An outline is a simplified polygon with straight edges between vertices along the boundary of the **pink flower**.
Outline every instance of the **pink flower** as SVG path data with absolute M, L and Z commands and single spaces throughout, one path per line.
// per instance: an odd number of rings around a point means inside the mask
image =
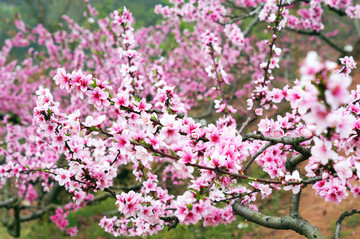
M 313 138 L 315 145 L 311 148 L 311 152 L 312 156 L 322 163 L 324 165 L 326 165 L 327 164 L 329 159 L 337 159 L 338 157 L 337 153 L 332 150 L 332 143 L 326 140 L 327 139 L 322 140 L 317 137 L 315 137 Z
M 180 156 L 180 160 L 178 162 L 185 164 L 189 163 L 193 164 L 196 163 L 196 154 L 192 152 L 193 151 L 189 148 L 184 149 L 183 151 L 179 151 L 177 154 Z
M 60 186 L 62 186 L 70 181 L 70 175 L 69 177 L 70 173 L 66 170 L 62 169 L 60 169 L 57 171 L 57 175 L 55 176 L 55 180 L 58 181 Z
M 76 236 L 78 232 L 78 231 L 77 227 L 70 227 L 72 228 L 67 228 L 66 231 L 66 233 L 72 237 Z
M 107 92 L 105 92 L 98 87 L 97 86 L 94 90 L 86 92 L 89 98 L 88 100 L 90 104 L 94 104 L 97 108 L 100 107 L 100 108 L 103 106 L 109 106 L 110 104 L 109 100 L 108 102 L 109 93 Z
M 339 162 L 335 164 L 334 163 L 334 168 L 336 172 L 338 177 L 341 179 L 343 184 L 345 184 L 346 179 L 352 177 L 353 173 L 352 172 L 351 166 L 352 166 L 350 161 L 345 159 L 344 160 Z
M 67 74 L 64 68 L 59 68 L 57 69 L 57 73 L 54 77 L 55 83 L 60 86 L 61 89 L 65 88 L 68 92 L 70 90 L 71 76 L 70 74 Z
M 112 98 L 111 100 L 115 103 L 115 107 L 126 106 L 126 108 L 129 104 L 129 98 L 128 94 L 127 94 L 124 92 L 120 92 L 118 93 L 116 98 Z
M 137 213 L 142 207 L 141 203 L 143 202 L 142 195 L 133 191 L 131 191 L 127 193 L 121 193 L 121 195 L 117 195 L 117 200 L 116 204 L 118 205 L 119 211 L 125 215 L 127 217 L 136 216 Z
M 341 63 L 341 64 L 346 65 L 344 66 L 350 69 L 354 69 L 356 68 L 356 64 L 357 64 L 353 57 L 352 56 L 348 57 L 350 56 L 346 56 L 344 57 L 339 59 Z
M 326 83 L 327 88 L 325 91 L 326 102 L 329 103 L 334 110 L 338 108 L 341 105 L 347 102 L 349 96 L 349 92 L 347 88 L 350 86 L 351 82 L 352 81 L 350 77 L 344 75 L 332 74 L 328 80 L 327 85 Z

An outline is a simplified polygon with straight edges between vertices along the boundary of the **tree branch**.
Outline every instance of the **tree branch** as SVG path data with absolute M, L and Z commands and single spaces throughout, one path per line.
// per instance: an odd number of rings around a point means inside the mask
M 176 228 L 177 224 L 179 223 L 179 219 L 174 215 L 168 215 L 170 216 L 160 217 L 160 219 L 161 219 L 168 223 L 169 224 L 165 224 L 168 226 L 168 231 L 172 230 L 170 229 Z
M 301 193 L 301 188 L 298 194 L 294 194 L 293 192 L 290 208 L 290 216 L 296 218 L 296 217 L 300 217 L 299 212 L 299 208 Z
M 285 145 L 291 145 L 293 149 L 302 154 L 305 156 L 310 156 L 311 154 L 309 149 L 299 144 L 305 141 L 310 139 L 303 137 L 301 137 L 293 138 L 285 136 L 286 137 L 277 138 L 266 136 L 262 135 L 264 134 L 258 134 L 250 133 L 244 135 L 243 140 L 254 139 L 258 139 L 260 140 L 272 142 L 272 143 L 277 144 L 281 143 Z
M 259 155 L 263 153 L 266 149 L 275 144 L 272 142 L 269 143 L 265 145 L 251 158 L 243 168 L 243 172 L 246 173 L 246 172 L 251 165 Z
M 342 222 L 345 218 L 346 217 L 351 216 L 357 213 L 360 213 L 360 209 L 354 209 L 354 210 L 347 212 L 342 213 L 336 223 L 336 229 L 335 227 L 334 237 L 332 238 L 337 239 L 341 238 L 340 237 L 341 224 Z
M 326 43 L 341 54 L 344 55 L 346 55 L 347 52 L 342 48 L 337 45 L 329 39 L 323 34 L 321 32 L 313 31 L 307 31 L 299 30 L 288 28 L 285 29 L 287 30 L 301 34 L 305 35 L 316 36 L 317 36 Z
M 288 171 L 293 172 L 296 168 L 298 164 L 308 159 L 311 156 L 308 154 L 304 155 L 300 153 L 300 154 L 297 155 L 292 157 L 285 162 L 285 166 Z
M 269 228 L 281 230 L 292 230 L 300 234 L 312 239 L 325 239 L 325 237 L 318 229 L 318 228 L 313 225 L 306 220 L 300 217 L 293 217 L 289 215 L 281 217 L 268 216 L 249 208 L 242 204 L 240 200 L 236 200 L 232 207 L 235 214 L 240 216 L 247 220 L 263 226 Z
M 15 196 L 13 197 L 12 197 L 8 199 L 1 202 L 0 203 L 0 208 L 6 207 L 7 208 L 12 204 L 16 202 L 18 199 L 19 198 Z

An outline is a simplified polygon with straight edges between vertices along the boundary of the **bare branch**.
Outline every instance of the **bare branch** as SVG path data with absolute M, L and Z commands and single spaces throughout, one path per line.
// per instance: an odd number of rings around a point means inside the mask
M 256 116 L 252 117 L 250 116 L 245 120 L 247 121 L 243 122 L 238 132 L 239 132 L 240 135 L 242 132 L 243 132 L 250 122 L 254 121 L 257 117 Z
M 268 148 L 273 145 L 275 144 L 272 142 L 269 143 L 265 145 L 251 158 L 243 168 L 243 172 L 246 173 L 246 172 L 251 165 L 259 155 L 260 155 Z
M 342 222 L 345 218 L 346 217 L 351 216 L 357 213 L 360 213 L 360 209 L 354 209 L 354 210 L 342 213 L 336 223 L 336 226 L 334 236 L 333 238 L 335 239 L 339 239 L 340 237 L 341 224 Z
M 165 220 L 163 221 L 167 222 L 168 230 L 169 231 L 174 228 L 176 228 L 177 224 L 179 223 L 179 219 L 174 215 L 169 215 L 171 216 L 160 217 L 160 219 Z
M 285 162 L 285 166 L 288 171 L 293 172 L 296 168 L 298 164 L 306 160 L 310 157 L 310 154 L 304 154 L 306 155 L 299 153 L 301 154 L 295 155 L 297 156 L 292 157 Z
M 285 145 L 291 145 L 293 149 L 302 154 L 305 156 L 311 156 L 310 151 L 309 149 L 299 144 L 303 142 L 309 140 L 309 138 L 301 137 L 294 138 L 288 137 L 275 138 L 273 137 L 265 136 L 262 134 L 258 134 L 250 133 L 244 135 L 243 140 L 254 139 L 258 139 L 260 140 L 272 142 L 272 143 L 277 144 L 281 143 Z
M 257 15 L 255 18 L 254 16 L 254 18 L 243 32 L 244 37 L 247 37 L 249 34 L 259 21 L 259 19 Z
M 312 184 L 318 181 L 322 180 L 322 177 L 316 177 L 310 178 L 303 180 L 300 182 L 294 181 L 290 181 L 286 182 L 283 180 L 266 179 L 262 178 L 257 178 L 251 177 L 247 175 L 241 174 L 232 173 L 222 169 L 218 168 L 213 168 L 197 164 L 193 164 L 187 163 L 186 166 L 191 166 L 200 169 L 212 171 L 226 175 L 228 175 L 233 178 L 243 179 L 251 181 L 256 181 L 261 183 L 272 184 L 294 185 L 305 184 L 303 185 Z
M 54 210 L 59 206 L 53 205 L 55 204 L 51 204 L 43 208 L 38 210 L 35 212 L 31 214 L 30 214 L 20 217 L 20 222 L 24 222 L 29 221 L 36 219 L 40 217 L 49 211 Z
M 305 35 L 316 36 L 317 36 L 326 43 L 341 54 L 344 55 L 346 55 L 347 52 L 342 48 L 337 45 L 337 44 L 333 42 L 325 36 L 322 32 L 312 31 L 307 31 L 299 30 L 288 28 L 285 29 L 287 30 L 301 34 Z
M 0 203 L 0 208 L 6 207 L 7 208 L 12 204 L 16 202 L 18 199 L 18 197 L 14 196 L 16 197 L 12 197 L 8 199 L 1 202 Z
M 294 194 L 293 192 L 290 208 L 290 216 L 293 217 L 300 217 L 299 212 L 299 208 L 301 193 L 301 188 L 298 194 Z
M 243 205 L 239 199 L 232 205 L 233 210 L 235 214 L 240 216 L 247 220 L 263 226 L 269 228 L 283 230 L 292 230 L 300 234 L 312 239 L 325 239 L 325 236 L 321 234 L 317 227 L 313 225 L 306 220 L 300 217 L 293 217 L 289 215 L 282 217 L 268 216 Z

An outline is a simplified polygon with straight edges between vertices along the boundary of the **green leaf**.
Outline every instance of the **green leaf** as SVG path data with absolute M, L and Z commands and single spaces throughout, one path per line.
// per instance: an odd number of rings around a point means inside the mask
M 101 57 L 102 54 L 103 53 L 95 49 L 93 51 L 96 55 L 100 55 Z
M 151 117 L 151 119 L 156 120 L 154 121 L 158 121 L 158 120 L 155 114 L 154 113 Z
M 143 138 L 139 143 L 140 144 L 146 148 L 150 148 L 150 145 L 145 142 Z
M 113 98 L 113 96 L 110 91 L 109 89 L 105 90 L 109 93 L 109 98 Z
M 141 97 L 138 95 L 134 95 L 134 98 L 136 102 L 140 102 L 141 101 Z
M 96 79 L 94 77 L 93 82 L 91 85 L 94 89 L 95 88 L 97 87 Z
M 169 107 L 168 106 L 167 111 L 169 114 L 174 114 L 173 110 Z
M 174 151 L 170 149 L 170 154 L 174 156 L 174 157 L 178 157 L 178 156 Z
M 215 183 L 218 188 L 222 188 L 220 184 L 216 181 L 215 182 Z

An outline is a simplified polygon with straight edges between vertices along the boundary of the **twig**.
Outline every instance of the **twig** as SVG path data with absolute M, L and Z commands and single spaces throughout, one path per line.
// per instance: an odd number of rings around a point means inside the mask
M 265 145 L 258 151 L 257 152 L 247 163 L 243 168 L 243 172 L 246 173 L 246 172 L 251 165 L 259 155 L 263 153 L 266 149 L 275 144 L 272 142 L 269 143 Z

